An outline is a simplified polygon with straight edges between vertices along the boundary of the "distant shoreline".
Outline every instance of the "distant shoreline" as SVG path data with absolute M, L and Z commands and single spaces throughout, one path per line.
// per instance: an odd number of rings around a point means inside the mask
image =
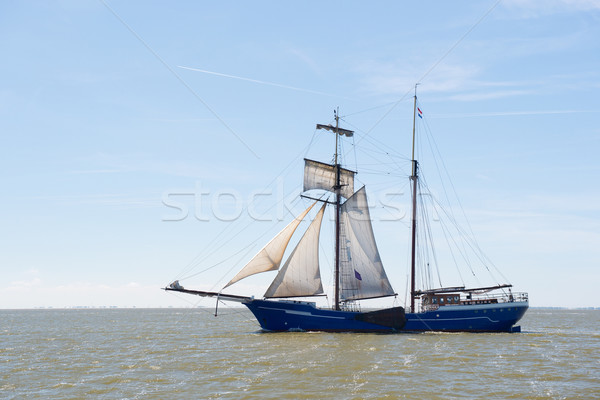
M 170 309 L 175 310 L 204 309 L 210 309 L 215 307 L 205 307 L 201 306 L 193 307 L 176 307 L 172 306 L 158 307 L 123 306 L 74 306 L 64 307 L 40 306 L 38 307 L 16 308 L 0 308 L 0 311 L 23 310 L 131 310 L 135 309 L 140 310 L 161 310 Z M 600 310 L 600 307 L 561 307 L 537 306 L 529 308 L 533 310 Z M 244 309 L 246 307 L 238 306 L 236 307 L 230 307 L 228 308 Z

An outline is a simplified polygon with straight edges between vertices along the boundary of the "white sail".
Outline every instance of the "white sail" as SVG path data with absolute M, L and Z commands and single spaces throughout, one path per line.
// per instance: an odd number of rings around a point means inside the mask
M 285 297 L 308 296 L 318 295 L 323 293 L 323 289 L 320 275 L 319 264 L 319 255 L 318 251 L 319 243 L 320 228 L 326 203 L 324 204 L 290 256 L 275 278 L 271 285 L 267 290 L 264 297 Z
M 278 269 L 280 265 L 286 248 L 293 234 L 301 222 L 316 203 L 315 202 L 289 224 L 253 257 L 236 276 L 227 283 L 223 289 L 244 278 L 259 273 Z
M 345 300 L 353 300 L 394 295 L 394 291 L 387 277 L 380 258 L 372 228 L 365 188 L 359 190 L 341 206 L 340 227 L 340 289 L 340 299 Z
M 311 160 L 305 158 L 304 181 L 303 190 L 305 191 L 313 189 L 321 189 L 335 192 L 334 188 L 336 176 L 336 168 L 332 165 Z M 354 176 L 355 172 L 340 167 L 340 182 L 341 186 L 340 193 L 343 197 L 347 198 L 351 197 L 354 192 Z

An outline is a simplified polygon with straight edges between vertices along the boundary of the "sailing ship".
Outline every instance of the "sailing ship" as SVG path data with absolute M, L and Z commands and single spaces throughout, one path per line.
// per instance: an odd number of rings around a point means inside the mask
M 415 155 L 415 121 L 417 114 L 417 98 L 415 92 L 413 114 L 412 171 L 410 178 L 412 196 L 410 287 L 410 303 L 403 307 L 399 306 L 362 312 L 356 305 L 359 300 L 396 296 L 382 263 L 373 231 L 365 187 L 354 190 L 355 171 L 343 168 L 339 162 L 338 142 L 342 136 L 350 137 L 355 132 L 339 127 L 339 112 L 335 113 L 335 126 L 318 124 L 317 128 L 333 132 L 337 141 L 333 165 L 305 158 L 303 192 L 318 189 L 334 195 L 334 201 L 319 198 L 290 223 L 269 242 L 218 292 L 185 289 L 177 280 L 164 290 L 217 298 L 217 306 L 220 300 L 238 302 L 246 306 L 253 313 L 263 331 L 393 332 L 421 332 L 426 331 L 467 332 L 521 332 L 517 324 L 528 308 L 528 293 L 512 293 L 510 283 L 493 286 L 468 288 L 464 286 L 421 289 L 416 288 L 418 165 Z M 333 307 L 317 307 L 317 303 L 303 300 L 308 297 L 324 295 L 319 264 L 319 240 L 321 224 L 326 206 L 333 206 L 335 217 L 335 250 Z M 224 289 L 247 277 L 269 271 L 279 271 L 261 299 L 257 298 L 223 293 Z M 300 223 L 319 202 L 323 204 L 285 263 L 281 266 L 286 248 Z

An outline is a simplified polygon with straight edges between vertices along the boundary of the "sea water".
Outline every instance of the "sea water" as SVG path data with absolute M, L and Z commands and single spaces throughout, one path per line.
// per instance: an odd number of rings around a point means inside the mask
M 529 310 L 521 322 L 523 333 L 474 334 L 470 333 L 370 334 L 344 333 L 262 333 L 252 315 L 243 308 L 223 309 L 217 319 L 209 309 L 106 309 L 0 310 L 0 398 L 5 399 L 595 399 L 600 398 L 600 310 Z

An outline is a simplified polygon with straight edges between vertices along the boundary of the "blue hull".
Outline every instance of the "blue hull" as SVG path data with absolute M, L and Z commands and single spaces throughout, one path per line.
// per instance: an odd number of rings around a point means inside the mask
M 528 308 L 528 302 L 519 302 L 492 304 L 444 306 L 437 310 L 420 313 L 404 313 L 401 307 L 373 312 L 338 311 L 318 308 L 313 303 L 294 301 L 252 300 L 243 302 L 255 316 L 262 329 L 266 331 L 320 331 L 343 332 L 411 332 L 434 331 L 461 332 L 512 332 L 519 331 L 519 327 L 514 326 Z M 389 314 L 394 321 L 385 320 Z M 397 310 L 402 311 L 399 317 Z M 395 311 L 391 315 L 388 311 Z
M 425 331 L 470 332 L 516 332 L 520 331 L 520 327 L 514 325 L 522 318 L 528 308 L 528 302 L 523 301 L 519 302 L 475 305 L 466 305 L 444 306 L 435 311 L 429 311 L 421 313 L 406 313 L 407 320 L 403 330 L 416 332 Z

